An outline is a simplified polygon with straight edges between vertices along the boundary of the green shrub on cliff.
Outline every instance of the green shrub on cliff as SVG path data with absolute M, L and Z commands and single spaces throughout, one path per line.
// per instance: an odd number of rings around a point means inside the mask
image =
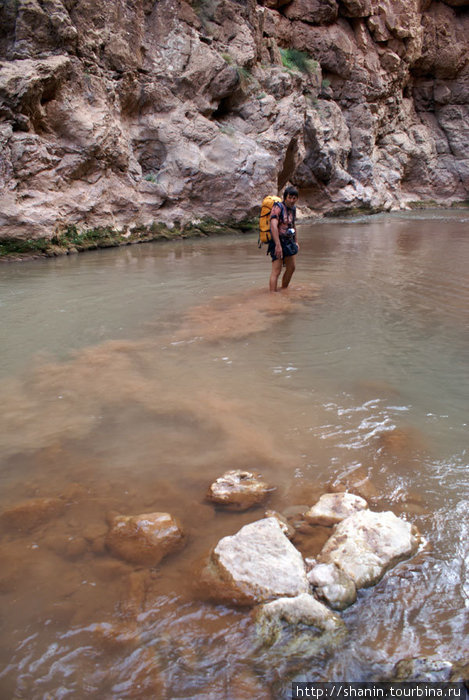
M 283 66 L 289 70 L 298 70 L 301 72 L 308 74 L 312 74 L 316 72 L 318 64 L 318 62 L 313 59 L 306 53 L 293 48 L 281 49 L 280 50 Z

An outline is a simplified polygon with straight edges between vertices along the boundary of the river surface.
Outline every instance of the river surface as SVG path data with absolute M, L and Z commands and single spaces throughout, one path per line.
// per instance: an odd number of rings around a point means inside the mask
M 290 678 L 351 681 L 378 678 L 403 657 L 431 655 L 457 662 L 469 658 L 468 582 L 469 252 L 469 211 L 433 211 L 301 224 L 297 273 L 287 294 L 266 292 L 271 264 L 252 235 L 149 244 L 0 266 L 0 321 L 2 332 L 0 376 L 0 507 L 3 531 L 0 547 L 0 697 L 7 699 L 231 698 L 287 698 Z M 210 483 L 227 469 L 257 470 L 276 488 L 267 505 L 279 511 L 312 504 L 327 490 L 348 488 L 367 497 L 373 510 L 391 510 L 415 524 L 426 542 L 412 559 L 401 563 L 342 614 L 349 636 L 340 650 L 304 664 L 265 666 L 253 654 L 251 613 L 204 600 L 197 586 L 197 566 L 220 538 L 263 516 L 263 507 L 241 513 L 222 512 L 203 500 Z M 180 519 L 188 535 L 186 547 L 151 570 L 139 569 L 109 556 L 103 545 L 109 515 L 146 513 L 168 511 Z M 66 508 L 54 516 L 28 526 L 11 522 L 11 510 L 30 499 L 59 497 Z M 303 533 L 294 542 L 305 555 L 317 554 L 324 540 Z

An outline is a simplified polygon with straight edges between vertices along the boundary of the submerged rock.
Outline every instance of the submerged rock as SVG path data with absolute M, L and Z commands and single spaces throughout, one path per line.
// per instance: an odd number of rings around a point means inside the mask
M 225 506 L 229 509 L 239 511 L 245 510 L 264 501 L 273 488 L 263 481 L 259 474 L 241 470 L 233 470 L 227 472 L 217 479 L 210 487 L 207 494 L 207 499 L 217 504 Z
M 284 534 L 276 518 L 271 517 L 244 525 L 235 535 L 222 538 L 212 552 L 202 572 L 202 581 L 206 592 L 212 599 L 240 605 L 252 605 L 281 596 L 294 596 L 309 592 L 309 588 L 304 561 L 299 551 L 295 548 Z
M 333 563 L 320 563 L 315 566 L 308 572 L 307 576 L 308 580 L 314 589 L 314 593 L 321 599 L 325 601 L 331 608 L 338 610 L 342 610 L 354 603 L 356 599 L 356 587 L 353 580 Z
M 19 503 L 3 512 L 0 516 L 0 526 L 5 530 L 10 531 L 27 532 L 61 515 L 65 508 L 65 503 L 61 498 L 36 498 L 27 500 Z
M 113 555 L 131 563 L 146 566 L 156 566 L 164 556 L 179 549 L 184 543 L 184 533 L 178 521 L 168 513 L 151 513 L 134 516 L 116 516 L 113 520 L 105 540 L 106 546 Z
M 333 534 L 322 549 L 319 559 L 321 563 L 334 563 L 355 582 L 357 589 L 373 585 L 379 581 L 386 571 L 401 560 L 409 557 L 416 551 L 419 541 L 410 524 L 390 512 L 374 512 L 363 510 L 350 516 L 335 526 Z
M 255 612 L 256 629 L 260 642 L 258 657 L 259 661 L 275 667 L 283 673 L 288 669 L 301 665 L 307 660 L 331 650 L 343 642 L 347 634 L 346 626 L 340 617 L 307 592 L 293 598 L 283 597 L 263 605 Z
M 324 525 L 333 525 L 343 520 L 347 517 L 358 511 L 366 509 L 368 505 L 365 499 L 350 493 L 346 492 L 344 493 L 331 493 L 323 494 L 315 505 L 306 512 L 305 517 L 307 521 L 313 524 Z
M 398 682 L 450 682 L 453 671 L 453 664 L 446 660 L 436 657 L 416 657 L 404 659 L 398 662 L 394 668 L 392 680 Z

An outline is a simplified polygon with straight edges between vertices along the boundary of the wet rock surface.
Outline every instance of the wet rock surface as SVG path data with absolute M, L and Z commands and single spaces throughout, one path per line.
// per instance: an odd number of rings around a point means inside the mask
M 233 470 L 226 473 L 217 479 L 210 487 L 207 494 L 207 499 L 214 503 L 225 507 L 230 510 L 241 511 L 248 509 L 263 502 L 274 489 L 262 480 L 261 476 L 251 472 L 240 470 Z
M 356 587 L 354 581 L 337 566 L 333 564 L 318 563 L 308 573 L 307 578 L 313 589 L 314 593 L 319 599 L 323 600 L 332 608 L 336 610 L 342 610 L 355 602 L 357 595 Z
M 113 555 L 131 563 L 144 566 L 156 566 L 166 555 L 181 548 L 184 543 L 184 534 L 180 525 L 177 520 L 167 513 L 151 513 L 134 516 L 117 516 L 113 518 L 105 542 L 107 548 Z
M 15 532 L 28 532 L 58 517 L 64 512 L 66 505 L 62 499 L 53 497 L 44 497 L 42 498 L 35 498 L 20 502 L 14 506 L 3 511 L 0 516 L 0 526 L 4 531 Z
M 282 597 L 262 605 L 255 613 L 255 620 L 259 644 L 258 655 L 261 663 L 268 664 L 281 674 L 303 664 L 309 659 L 329 652 L 344 641 L 347 635 L 346 626 L 339 616 L 308 593 L 304 593 L 294 597 Z

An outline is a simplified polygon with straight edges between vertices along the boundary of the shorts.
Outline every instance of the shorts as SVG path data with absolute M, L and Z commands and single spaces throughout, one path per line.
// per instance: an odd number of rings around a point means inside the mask
M 293 237 L 289 236 L 288 237 L 280 236 L 280 242 L 282 247 L 283 257 L 284 258 L 293 256 L 297 254 L 299 249 Z M 268 242 L 267 254 L 271 254 L 272 260 L 274 262 L 277 258 L 275 254 L 275 243 L 273 239 Z

